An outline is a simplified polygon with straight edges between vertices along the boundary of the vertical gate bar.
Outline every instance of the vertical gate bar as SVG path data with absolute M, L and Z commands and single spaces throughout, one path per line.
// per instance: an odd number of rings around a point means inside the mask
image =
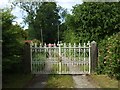
M 46 64 L 48 55 L 47 54 L 47 47 L 46 42 L 44 46 L 45 53 L 45 57 L 44 68 L 47 68 L 46 67 L 45 64 Z M 44 70 L 44 73 L 46 73 L 45 69 Z
M 68 69 L 67 67 L 68 74 L 70 74 L 70 72 L 69 68 L 70 62 L 68 62 L 67 65 Z
M 67 73 L 67 64 L 65 62 L 65 73 Z
M 64 47 L 63 51 L 64 55 L 64 59 L 66 56 L 66 49 L 65 44 L 64 42 Z
M 32 59 L 32 49 L 33 43 L 31 43 L 30 46 L 30 52 L 31 56 L 30 54 L 31 58 L 31 73 L 32 71 L 32 67 L 33 69 L 32 64 L 33 64 Z
M 40 42 L 39 48 L 40 50 L 39 49 L 40 53 L 42 50 L 42 46 Z
M 38 67 L 39 67 L 37 72 L 43 71 L 42 70 L 42 66 L 41 61 L 37 61 L 37 63 Z
M 61 65 L 61 73 L 59 74 L 62 74 L 62 62 Z
M 41 62 L 36 61 L 36 73 L 39 73 L 39 63 Z
M 64 65 L 61 61 L 61 73 L 62 75 L 64 71 L 63 66 Z
M 39 62 L 39 73 L 41 71 L 40 66 L 41 66 L 41 62 Z
M 69 59 L 71 59 L 71 44 L 70 42 L 68 48 L 69 46 Z
M 61 74 L 61 62 L 59 60 L 59 74 Z M 61 56 L 61 47 L 59 43 L 59 59 Z
M 36 63 L 36 74 L 37 72 L 37 61 Z
M 59 46 L 59 56 L 61 56 L 61 52 L 60 43 Z
M 43 71 L 42 69 L 44 75 L 45 71 L 45 62 L 40 62 L 43 63 L 43 69 L 42 67 Z
M 59 62 L 59 74 L 61 74 L 61 62 Z
M 54 71 L 52 72 L 57 73 L 57 62 L 54 62 L 55 67 L 56 66 L 54 70 L 53 68 Z
M 38 73 L 38 62 L 36 62 L 37 66 L 36 67 Z
M 46 48 L 46 42 L 44 45 L 45 57 L 46 59 L 46 51 L 47 53 Z
M 84 42 L 84 73 L 85 71 L 85 47 L 86 47 Z
M 46 62 L 45 63 L 44 61 L 43 66 L 42 74 L 47 74 L 47 72 L 45 71 L 47 71 L 45 66 Z
M 35 43 L 35 54 L 37 51 L 37 43 Z
M 34 74 L 36 70 L 36 64 L 34 60 L 34 72 L 33 70 Z
M 55 52 L 56 46 L 54 42 L 54 49 L 53 47 L 54 51 L 53 54 L 54 52 L 54 62 L 55 60 Z
M 59 74 L 59 62 L 57 62 L 57 74 Z
M 40 72 L 41 70 L 40 70 L 40 66 L 42 66 L 42 69 L 43 69 L 44 64 L 42 63 L 41 65 L 41 62 L 38 62 L 39 64 L 38 66 L 39 68 L 38 68 L 38 72 Z M 42 65 L 43 64 L 43 66 Z M 42 71 L 44 71 L 42 70 Z
M 90 75 L 91 63 L 91 59 L 90 61 L 91 57 L 91 53 L 90 55 L 91 50 L 90 52 L 91 45 L 90 47 L 90 41 L 88 41 L 89 49 L 89 73 Z
M 75 50 L 76 44 L 74 42 L 74 63 L 75 61 Z
M 37 66 L 38 64 L 37 69 L 37 74 L 39 71 L 39 63 L 41 63 L 37 61 Z
M 42 63 L 41 63 L 41 60 L 39 61 L 39 57 L 37 62 L 37 67 L 38 69 L 37 69 L 37 73 L 41 73 L 42 74 L 43 72 L 42 72 Z M 41 52 L 42 52 L 42 46 L 40 42 L 40 45 L 39 45 L 39 52 L 41 56 Z M 38 54 L 38 56 L 40 55 Z M 39 66 L 40 66 L 40 67 Z M 39 68 L 40 68 L 40 69 Z
M 76 44 L 74 42 L 74 59 L 73 66 L 75 66 L 76 60 L 75 54 L 76 48 Z M 76 73 L 74 70 L 74 75 Z
M 71 53 L 70 51 L 71 55 L 71 61 L 73 61 L 73 47 L 71 43 Z M 71 65 L 72 65 L 72 64 L 71 63 Z
M 64 43 L 64 49 L 63 49 L 64 56 L 63 56 L 63 63 L 65 63 L 66 62 L 66 43 Z M 64 67 L 65 68 L 65 66 Z M 65 60 L 64 59 L 65 59 Z M 64 62 L 65 61 L 65 62 Z M 64 71 L 65 71 L 65 70 Z
M 80 58 L 81 60 L 80 55 L 81 47 L 80 42 L 78 46 L 79 48 L 79 53 L 78 58 L 79 56 L 78 60 L 79 58 L 78 62 L 79 60 L 78 65 L 79 71 L 81 71 L 80 66 L 80 60 L 81 62 Z
M 80 42 L 79 44 L 79 62 L 80 60 L 80 48 L 81 50 Z
M 66 68 L 67 74 L 69 74 L 69 69 L 68 71 L 69 65 L 68 67 L 69 62 L 66 63 L 67 66 L 67 70 Z
M 49 60 L 50 58 L 50 44 L 48 44 L 48 50 Z
M 56 50 L 57 54 L 57 63 L 56 61 L 57 68 L 56 69 L 58 75 L 59 72 L 58 67 L 59 69 L 58 63 L 59 51 L 59 47 L 57 47 L 57 52 Z
M 64 46 L 63 48 L 63 52 L 62 56 L 64 57 L 65 55 L 64 50 L 65 52 Z
M 36 60 L 36 69 L 38 73 L 38 62 Z
M 36 60 L 35 63 L 35 74 L 37 72 L 36 65 Z
M 72 64 L 73 66 L 74 58 L 74 46 L 72 44 Z
M 65 52 L 66 64 L 66 74 L 67 72 L 67 55 L 66 57 L 67 51 L 66 50 L 67 46 L 65 42 L 66 49 L 65 47 Z

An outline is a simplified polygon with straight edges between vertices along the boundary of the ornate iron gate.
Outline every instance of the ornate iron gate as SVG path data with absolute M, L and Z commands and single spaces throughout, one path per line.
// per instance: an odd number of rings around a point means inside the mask
M 33 74 L 90 74 L 90 42 L 88 42 L 86 46 L 85 42 L 84 45 L 81 46 L 80 43 L 77 45 L 74 43 L 73 45 L 69 43 L 70 44 L 63 43 L 65 44 L 59 44 L 55 45 L 55 44 L 52 46 L 48 46 L 45 44 L 44 46 L 38 45 L 36 43 L 31 45 L 31 70 Z

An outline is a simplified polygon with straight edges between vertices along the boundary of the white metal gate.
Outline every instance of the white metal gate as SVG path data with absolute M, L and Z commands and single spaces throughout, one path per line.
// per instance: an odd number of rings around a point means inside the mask
M 31 47 L 31 72 L 34 74 L 90 74 L 90 43 L 89 41 L 86 45 L 84 42 L 84 45 L 80 45 L 80 42 L 77 46 L 74 42 L 73 46 L 71 43 L 67 44 L 66 43 L 62 44 L 59 44 L 55 45 L 55 44 L 52 46 L 47 46 L 45 43 L 44 46 L 39 45 L 35 44 L 32 44 Z

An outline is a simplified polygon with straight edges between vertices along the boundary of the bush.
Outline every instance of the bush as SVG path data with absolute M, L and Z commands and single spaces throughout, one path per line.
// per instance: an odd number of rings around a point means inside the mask
M 107 74 L 111 77 L 117 77 L 115 78 L 120 79 L 120 32 L 116 34 L 114 34 L 114 35 L 110 37 L 106 37 L 105 39 L 100 42 L 99 47 L 99 64 L 97 70 L 97 71 L 100 75 L 101 73 L 103 74 Z
M 32 40 L 33 43 L 37 43 L 37 45 L 38 47 L 41 43 L 39 40 L 35 39 Z
M 1 13 L 0 11 L 0 14 L 2 14 L 2 39 L 3 40 L 2 45 L 2 72 L 5 73 L 9 73 L 7 72 L 13 73 L 13 72 L 15 73 L 21 70 L 22 62 L 22 57 L 23 53 L 22 48 L 23 50 L 24 38 L 25 40 L 27 33 L 26 35 L 26 31 L 23 30 L 20 26 L 16 24 L 17 25 L 13 25 L 12 23 L 15 17 L 11 14 L 11 10 L 7 9 L 3 9 Z

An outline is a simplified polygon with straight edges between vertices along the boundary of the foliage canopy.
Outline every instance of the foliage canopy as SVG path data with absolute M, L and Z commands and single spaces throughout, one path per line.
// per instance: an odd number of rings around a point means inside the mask
M 98 42 L 103 39 L 107 36 L 111 36 L 114 33 L 116 33 L 120 31 L 120 2 L 118 3 L 98 3 L 84 2 L 83 4 L 79 5 L 75 5 L 73 8 L 72 15 L 67 15 L 66 22 L 67 27 L 68 29 L 72 29 L 75 33 L 76 37 L 77 35 L 78 37 L 79 42 L 87 42 L 89 39 L 89 41 L 93 41 L 94 40 Z

